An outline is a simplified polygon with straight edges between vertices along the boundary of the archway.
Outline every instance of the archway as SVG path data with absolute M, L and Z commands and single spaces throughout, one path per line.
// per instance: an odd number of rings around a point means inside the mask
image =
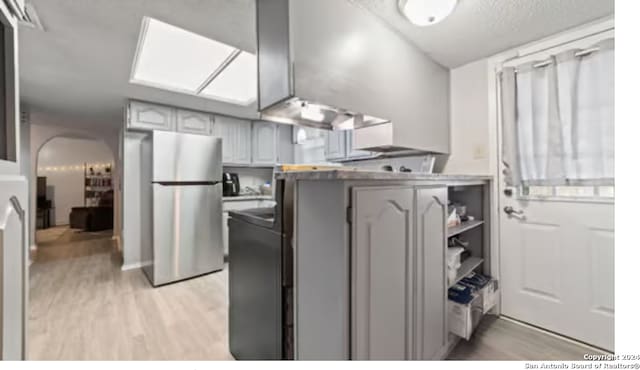
M 119 199 L 114 199 L 117 181 L 115 168 L 116 162 L 112 149 L 102 140 L 84 134 L 66 133 L 47 138 L 36 147 L 32 177 L 31 197 L 34 213 L 32 217 L 35 249 L 46 244 L 76 241 L 88 238 L 111 237 L 116 226 Z

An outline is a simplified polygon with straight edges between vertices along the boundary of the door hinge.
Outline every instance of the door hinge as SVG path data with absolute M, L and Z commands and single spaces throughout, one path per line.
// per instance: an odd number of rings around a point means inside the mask
M 350 206 L 349 205 L 346 209 L 346 217 L 347 223 L 351 224 L 352 222 L 352 207 Z

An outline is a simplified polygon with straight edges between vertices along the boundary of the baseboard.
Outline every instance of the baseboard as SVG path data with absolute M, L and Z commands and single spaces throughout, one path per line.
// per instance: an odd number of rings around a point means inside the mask
M 607 350 L 602 348 L 596 347 L 587 343 L 579 341 L 575 339 L 561 335 L 556 333 L 534 325 L 508 317 L 509 316 L 500 315 L 499 318 L 510 322 L 545 334 L 553 337 L 573 344 L 579 346 L 604 354 L 613 354 Z
M 139 262 L 135 263 L 123 265 L 122 264 L 121 271 L 126 271 L 130 270 L 139 269 L 143 267 L 143 263 L 142 262 Z

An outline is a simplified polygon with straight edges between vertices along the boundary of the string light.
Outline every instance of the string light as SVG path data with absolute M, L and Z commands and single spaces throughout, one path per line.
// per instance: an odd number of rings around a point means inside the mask
M 85 165 L 76 165 L 54 166 L 48 166 L 38 167 L 37 170 L 39 173 L 44 172 L 61 172 L 84 171 Z M 94 163 L 90 164 L 86 164 L 86 168 L 88 170 L 92 167 L 94 171 L 99 170 L 103 170 L 108 168 L 111 169 L 113 168 L 113 163 Z

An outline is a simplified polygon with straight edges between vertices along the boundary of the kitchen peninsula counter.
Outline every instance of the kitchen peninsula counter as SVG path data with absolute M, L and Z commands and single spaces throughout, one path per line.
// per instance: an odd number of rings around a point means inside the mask
M 346 168 L 344 169 L 322 169 L 318 170 L 286 171 L 276 170 L 274 175 L 276 179 L 291 180 L 402 180 L 409 181 L 414 180 L 429 181 L 443 183 L 451 182 L 452 183 L 470 181 L 487 181 L 492 179 L 492 176 L 482 175 L 433 174 L 410 172 L 401 172 L 379 171 L 363 170 Z
M 447 330 L 447 301 L 446 262 L 448 201 L 466 204 L 470 215 L 481 221 L 466 237 L 472 244 L 472 254 L 478 258 L 477 270 L 487 274 L 494 272 L 490 262 L 490 226 L 492 195 L 492 177 L 479 175 L 455 175 L 388 172 L 317 166 L 282 166 L 273 173 L 282 196 L 278 201 L 283 213 L 284 234 L 292 236 L 289 242 L 292 255 L 294 318 L 293 331 L 295 359 L 307 360 L 378 359 L 443 359 L 458 340 Z

